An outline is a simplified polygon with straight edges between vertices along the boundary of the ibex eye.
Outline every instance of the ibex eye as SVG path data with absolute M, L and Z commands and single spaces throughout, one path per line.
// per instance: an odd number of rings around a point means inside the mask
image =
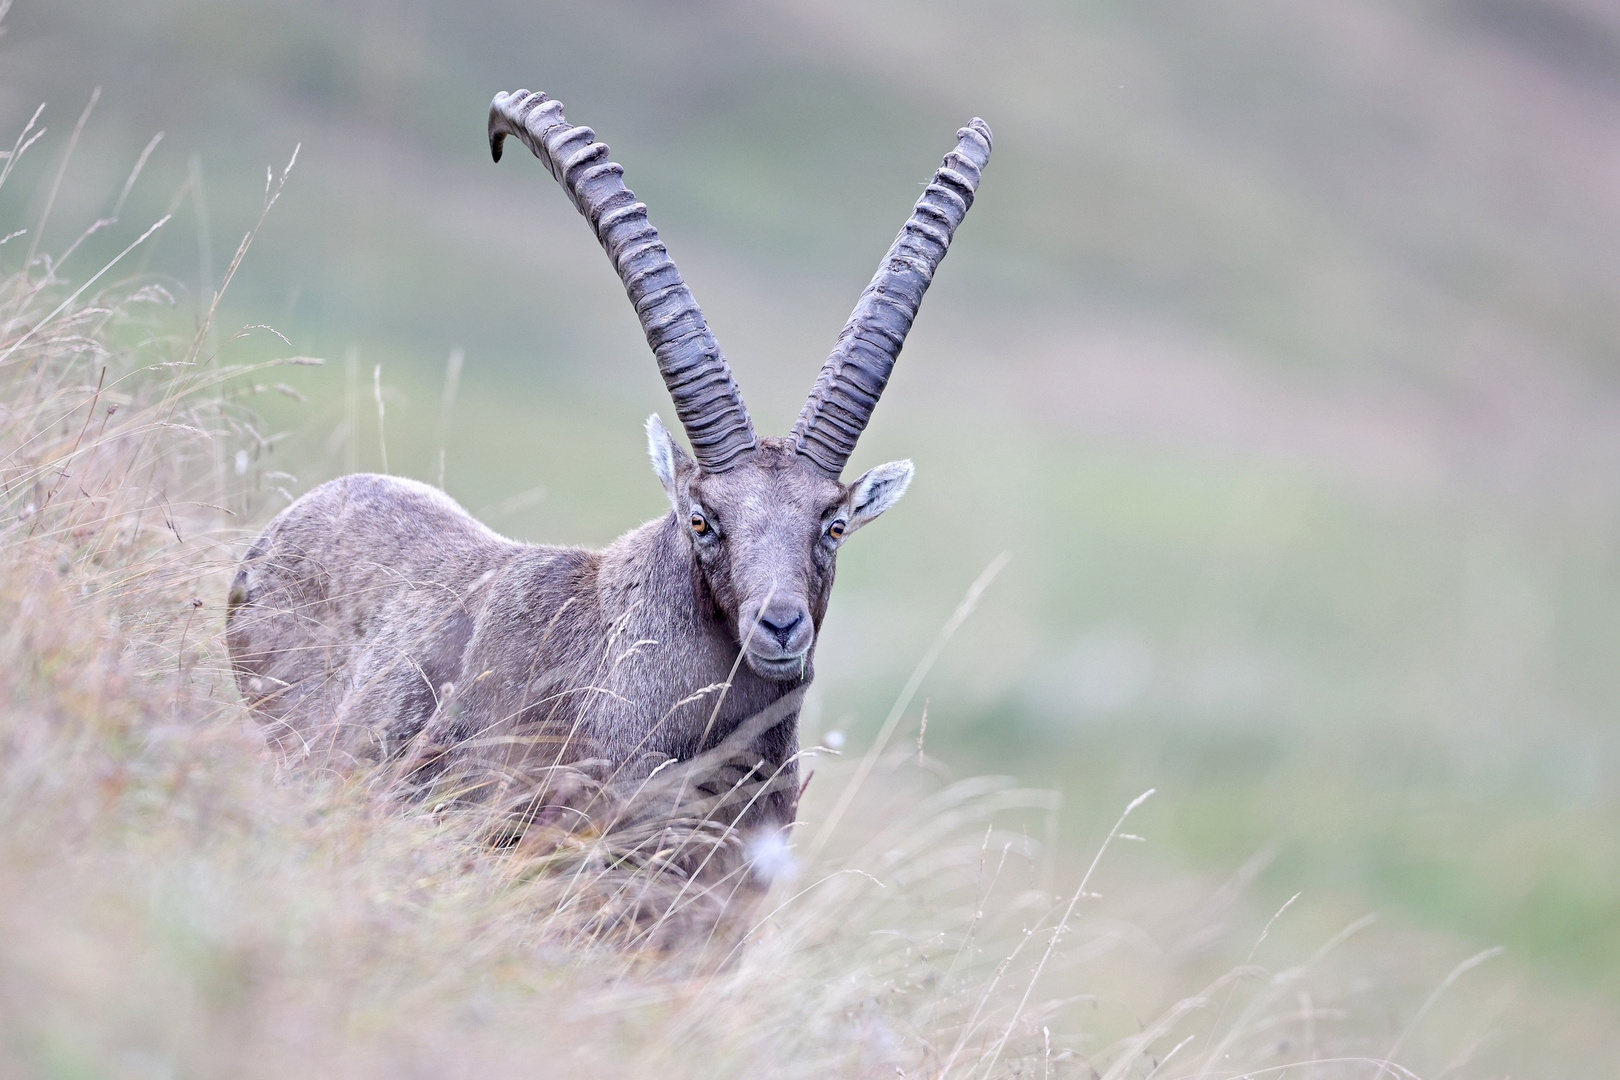
M 845 532 L 846 528 L 845 522 L 841 520 L 836 520 L 828 527 L 827 534 L 831 539 L 837 540 L 841 539 Z
M 707 533 L 710 528 L 709 524 L 704 516 L 700 514 L 694 513 L 691 517 L 690 521 L 691 527 L 695 533 L 702 535 Z

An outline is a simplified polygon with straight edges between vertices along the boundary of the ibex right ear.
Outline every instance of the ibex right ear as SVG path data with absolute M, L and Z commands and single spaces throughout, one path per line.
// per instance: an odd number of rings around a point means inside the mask
M 682 511 L 677 481 L 680 476 L 694 467 L 694 462 L 678 446 L 656 412 L 647 419 L 646 428 L 648 439 L 648 449 L 654 470 L 678 513 Z

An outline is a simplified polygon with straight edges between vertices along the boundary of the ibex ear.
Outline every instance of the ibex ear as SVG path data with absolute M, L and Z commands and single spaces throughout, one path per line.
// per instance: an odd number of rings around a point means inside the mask
M 695 466 L 693 462 L 678 446 L 656 412 L 647 419 L 646 426 L 648 449 L 654 470 L 676 510 L 680 512 L 683 508 L 679 505 L 678 478 Z
M 914 475 L 914 465 L 909 459 L 879 465 L 867 472 L 850 486 L 850 500 L 851 514 L 846 533 L 851 532 L 874 520 L 897 502 L 905 493 Z

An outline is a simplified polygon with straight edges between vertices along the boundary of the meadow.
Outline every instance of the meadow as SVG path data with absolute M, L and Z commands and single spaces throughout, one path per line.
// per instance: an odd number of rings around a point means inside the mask
M 104 288 L 14 273 L 1 291 L 6 523 L 0 542 L 0 592 L 11 614 L 0 686 L 0 911 L 0 1066 L 8 1075 L 54 1077 L 648 1074 L 684 1076 L 1240 1076 L 1307 1068 L 1316 1076 L 1414 1075 L 1396 1061 L 1441 995 L 1430 994 L 1385 1050 L 1354 1018 L 1368 994 L 1339 985 L 1329 958 L 1368 921 L 1356 920 L 1314 953 L 1274 970 L 1255 962 L 1269 923 L 1240 966 L 1213 971 L 1242 880 L 1210 895 L 1103 896 L 1099 870 L 1111 846 L 1145 839 L 1124 829 L 1152 789 L 1128 803 L 1072 889 L 1054 839 L 1059 798 L 995 776 L 953 780 L 918 747 L 890 743 L 929 667 L 999 567 L 974 584 L 857 765 L 825 770 L 838 798 L 814 800 L 805 820 L 819 831 L 777 858 L 775 887 L 732 936 L 686 932 L 663 944 L 606 932 L 599 912 L 636 887 L 676 918 L 689 880 L 640 862 L 611 827 L 585 834 L 568 853 L 490 845 L 484 817 L 400 800 L 381 768 L 278 758 L 236 696 L 222 647 L 222 596 L 243 531 L 284 478 L 254 463 L 268 444 L 249 405 L 279 368 L 315 365 L 309 357 L 234 366 L 206 353 L 213 309 L 190 334 L 176 333 L 166 290 L 127 279 Z M 828 738 L 813 757 L 837 758 L 843 738 Z
M 962 1073 L 1025 1070 L 1072 1068 L 1147 1074 L 1183 1036 L 1197 1035 L 1158 1075 L 1235 1075 L 1325 1053 L 1398 1057 L 1420 1075 L 1571 1075 L 1614 1056 L 1620 1018 L 1620 846 L 1612 658 L 1620 644 L 1614 327 L 1613 23 L 1601 8 L 1570 0 L 1459 5 L 1203 5 L 1198 12 L 1104 4 L 809 5 L 545 8 L 490 3 L 471 21 L 406 0 L 349 4 L 17 3 L 1 40 L 0 123 L 13 138 L 44 98 L 46 138 L 0 168 L 0 266 L 7 278 L 5 350 L 167 212 L 171 219 L 6 359 L 6 608 L 25 612 L 7 643 L 7 908 L 7 1046 L 24 1075 L 213 1074 L 226 1062 L 338 1072 L 553 1059 L 558 1015 L 594 1067 L 938 1073 Z M 521 84 L 550 90 L 611 143 L 709 312 L 764 428 L 785 429 L 859 286 L 955 126 L 981 112 L 997 129 L 997 157 L 852 468 L 911 456 L 920 476 L 905 504 L 851 547 L 828 622 L 806 737 L 845 745 L 818 763 L 803 815 L 817 829 L 968 586 L 1005 551 L 1011 557 L 898 718 L 879 770 L 803 882 L 858 868 L 885 887 L 831 893 L 718 985 L 563 947 L 537 930 L 509 868 L 441 825 L 369 803 L 360 780 L 287 774 L 266 758 L 219 665 L 220 578 L 249 533 L 293 495 L 348 468 L 388 469 L 443 485 L 497 529 L 525 539 L 599 544 L 660 510 L 637 427 L 665 398 L 602 256 L 531 161 L 490 165 L 480 140 L 489 94 Z M 1152 787 L 1097 875 L 1023 1012 L 1030 946 L 996 976 L 1026 928 L 1039 948 L 1125 805 Z M 216 306 L 236 245 L 299 143 L 287 188 Z M 901 858 L 954 867 L 909 875 L 886 870 L 889 821 L 914 830 Z M 1129 1043 L 1184 1000 L 1198 1002 L 1148 1049 Z M 976 896 L 1009 852 L 983 939 Z M 1224 1025 L 1243 1030 L 1230 1071 L 1210 1049 Z M 76 119 L 97 83 L 104 88 L 59 179 Z M 1378 918 L 1300 973 L 1297 967 L 1369 913 Z M 132 188 L 123 179 L 158 130 L 166 132 Z M 81 492 L 60 471 L 96 449 Z

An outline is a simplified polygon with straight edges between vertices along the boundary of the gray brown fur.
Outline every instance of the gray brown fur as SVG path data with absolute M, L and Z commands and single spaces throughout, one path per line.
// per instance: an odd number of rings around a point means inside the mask
M 798 794 L 797 719 L 843 541 L 900 499 L 912 477 L 911 462 L 890 462 L 847 484 L 805 452 L 800 438 L 755 438 L 730 371 L 640 207 L 604 165 L 606 149 L 562 120 L 560 107 L 537 109 L 544 95 L 498 96 L 490 132 L 525 134 L 530 146 L 572 148 L 573 162 L 545 160 L 613 252 L 599 219 L 640 213 L 637 236 L 656 245 L 664 296 L 681 298 L 682 335 L 648 326 L 661 362 L 692 342 L 714 395 L 693 395 L 677 370 L 665 370 L 687 431 L 703 430 L 708 463 L 684 453 L 656 416 L 648 421 L 649 452 L 672 509 L 599 551 L 518 543 L 493 533 L 435 487 L 387 476 L 350 475 L 319 486 L 277 516 L 247 553 L 232 585 L 226 636 L 241 691 L 287 752 L 393 764 L 402 784 L 443 797 L 482 800 L 527 789 L 523 819 L 576 805 L 553 776 L 640 783 L 670 761 L 687 762 L 720 748 L 733 766 L 724 783 L 751 792 L 732 824 L 778 827 L 793 821 Z M 643 279 L 619 266 L 645 325 L 656 302 L 636 292 Z M 816 391 L 836 409 L 837 389 L 825 371 Z M 988 129 L 976 121 L 974 145 L 988 155 Z M 945 249 L 935 243 L 922 287 Z M 544 130 L 522 125 L 543 113 Z M 611 212 L 591 203 L 602 190 Z
M 517 745 L 557 763 L 601 762 L 638 778 L 666 759 L 686 760 L 713 748 L 752 717 L 776 718 L 750 740 L 761 779 L 772 781 L 756 816 L 776 823 L 791 820 L 796 792 L 796 720 L 801 692 L 813 674 L 813 636 L 798 656 L 764 642 L 753 661 L 765 668 L 775 652 L 788 652 L 789 672 L 739 664 L 739 642 L 754 632 L 761 604 L 810 618 L 809 634 L 820 628 L 832 586 L 836 545 L 824 537 L 827 522 L 854 518 L 853 489 L 806 470 L 782 440 L 771 440 L 748 463 L 719 475 L 701 475 L 689 460 L 678 461 L 677 493 L 707 511 L 714 542 L 704 542 L 672 511 L 597 551 L 516 543 L 485 529 L 441 491 L 410 480 L 361 474 L 324 483 L 278 516 L 250 551 L 234 582 L 227 636 L 242 690 L 286 750 L 370 761 L 413 759 L 428 776 L 474 756 L 510 770 L 503 747 Z

